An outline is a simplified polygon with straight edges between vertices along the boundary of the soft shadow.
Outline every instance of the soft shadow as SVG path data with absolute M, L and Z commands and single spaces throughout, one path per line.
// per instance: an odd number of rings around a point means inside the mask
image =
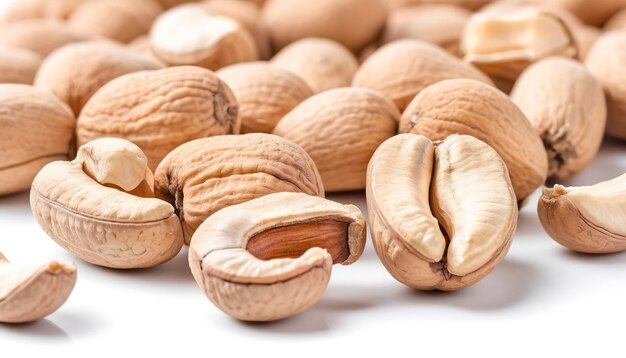
M 580 173 L 564 184 L 570 186 L 591 185 L 603 181 L 612 179 L 626 173 L 626 160 L 624 160 L 624 152 L 626 149 L 626 142 L 609 138 L 605 138 L 599 153 L 589 165 Z
M 519 212 L 516 234 L 514 235 L 517 237 L 524 236 L 524 240 L 531 239 L 543 239 L 542 235 L 537 235 L 538 232 L 543 232 L 543 228 L 537 215 L 536 211 L 524 210 Z M 536 203 L 534 200 L 532 203 L 533 207 L 536 207 Z
M 90 317 L 87 312 L 82 312 L 76 313 L 66 310 L 60 310 L 55 312 L 53 318 L 55 322 L 69 332 L 71 332 L 73 337 L 76 338 L 76 335 L 86 335 L 94 333 L 101 326 L 97 319 Z
M 0 323 L 0 329 L 15 335 L 31 339 L 53 339 L 62 342 L 67 342 L 71 341 L 70 337 L 61 327 L 47 319 L 43 319 L 32 323 L 12 324 L 8 324 Z
M 456 292 L 443 292 L 439 291 L 425 292 L 412 290 L 409 294 L 417 298 L 419 303 L 438 305 L 447 305 L 472 310 L 501 310 L 520 303 L 528 296 L 531 287 L 536 283 L 538 276 L 535 268 L 524 262 L 511 259 L 507 259 L 502 262 L 486 277 L 473 286 Z
M 354 191 L 337 193 L 331 193 L 326 195 L 327 199 L 338 202 L 345 205 L 350 204 L 357 206 L 362 210 L 365 217 L 367 216 L 367 208 L 365 194 L 365 190 Z
M 324 315 L 317 314 L 314 310 L 311 309 L 295 316 L 276 321 L 268 322 L 249 322 L 232 319 L 236 325 L 246 329 L 253 330 L 257 332 L 264 332 L 286 334 L 308 334 L 324 332 L 329 330 L 329 326 Z
M 577 252 L 573 251 L 563 248 L 560 253 L 565 259 L 573 261 L 584 264 L 593 265 L 620 265 L 626 267 L 626 252 L 613 253 L 603 254 L 590 254 Z
M 3 215 L 11 215 L 16 217 L 20 217 L 24 215 L 31 215 L 30 203 L 29 196 L 29 191 L 13 194 L 6 196 L 0 196 L 0 206 L 2 209 Z
M 113 269 L 97 266 L 92 266 L 93 269 L 105 274 L 122 277 L 126 279 L 140 280 L 144 283 L 156 283 L 177 284 L 175 285 L 186 284 L 195 285 L 188 261 L 188 246 L 183 246 L 182 250 L 171 260 L 155 267 L 144 269 L 133 269 L 123 270 Z

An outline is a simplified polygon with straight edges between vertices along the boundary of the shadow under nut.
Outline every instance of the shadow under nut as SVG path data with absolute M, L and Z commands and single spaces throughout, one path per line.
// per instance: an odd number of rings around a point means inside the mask
M 132 268 L 144 268 L 151 267 L 170 260 L 179 252 L 183 242 L 182 234 L 178 218 L 174 215 L 162 220 L 153 221 L 142 223 L 127 223 L 101 220 L 77 213 L 41 195 L 36 189 L 32 187 L 30 197 L 31 207 L 36 220 L 46 232 L 52 238 L 60 245 L 82 259 L 93 264 L 106 267 L 123 269 Z

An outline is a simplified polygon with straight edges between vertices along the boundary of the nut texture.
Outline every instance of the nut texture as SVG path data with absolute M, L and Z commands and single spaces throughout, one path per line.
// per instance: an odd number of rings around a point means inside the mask
M 436 46 L 420 40 L 406 39 L 396 41 L 382 47 L 374 53 L 365 61 L 357 72 L 353 80 L 353 86 L 364 87 L 378 91 L 394 101 L 399 110 L 403 111 L 412 99 L 422 90 L 428 86 L 443 80 L 457 78 L 469 78 L 492 84 L 491 80 L 483 73 Z
M 19 266 L 8 262 L 0 252 L 0 323 L 23 323 L 35 321 L 43 318 L 54 312 L 63 305 L 73 290 L 76 280 L 76 267 L 69 263 L 59 263 L 54 261 L 43 265 Z
M 239 22 L 253 37 L 257 46 L 259 53 L 260 59 L 265 60 L 269 59 L 272 54 L 269 35 L 267 30 L 261 21 L 261 12 L 259 7 L 252 2 L 243 0 L 205 0 L 205 6 L 211 11 L 217 14 L 231 18 Z
M 570 0 L 531 0 L 538 3 L 554 5 L 567 10 L 586 23 L 590 25 L 599 26 L 603 24 L 610 16 L 626 6 L 626 0 L 608 0 L 592 1 Z
M 152 49 L 156 56 L 169 65 L 195 65 L 213 70 L 236 63 L 257 60 L 259 55 L 253 37 L 237 22 L 227 17 L 219 16 L 200 5 L 189 4 L 171 9 L 160 15 L 154 23 L 150 32 L 150 38 Z
M 541 7 L 524 4 L 513 3 L 509 5 L 493 6 L 474 14 L 467 24 L 461 42 L 462 51 L 465 55 L 464 60 L 473 64 L 494 78 L 499 87 L 506 91 L 510 89 L 512 83 L 529 64 L 546 57 L 554 55 L 569 57 L 574 57 L 578 54 L 573 34 L 565 19 L 555 12 Z
M 549 159 L 548 177 L 557 180 L 567 180 L 585 168 L 597 154 L 604 135 L 606 119 L 606 106 L 601 86 L 580 62 L 560 57 L 552 57 L 540 61 L 527 68 L 517 80 L 510 97 L 519 107 L 543 141 Z
M 0 45 L 0 83 L 11 83 L 32 84 L 41 63 L 41 56 L 31 51 L 24 49 L 15 47 Z
M 98 89 L 113 79 L 128 73 L 145 70 L 156 70 L 163 67 L 157 61 L 145 56 L 140 55 L 127 48 L 106 42 L 84 42 L 66 46 L 56 51 L 46 58 L 37 75 L 35 82 L 36 87 L 52 93 L 70 106 L 77 116 L 85 104 Z
M 149 160 L 149 168 L 154 169 L 165 155 L 178 146 L 191 140 L 214 135 L 239 133 L 240 125 L 237 102 L 229 88 L 210 71 L 198 67 L 182 66 L 159 70 L 138 72 L 124 75 L 109 82 L 97 91 L 82 109 L 77 126 L 77 140 L 79 146 L 93 139 L 110 136 L 124 138 L 137 144 L 146 154 Z
M 317 93 L 334 88 L 350 86 L 353 78 L 359 66 L 358 62 L 354 55 L 341 45 L 333 41 L 319 38 L 307 38 L 295 42 L 284 48 L 272 58 L 271 63 L 276 66 L 293 72 L 299 76 Z
M 307 99 L 286 115 L 275 128 L 273 133 L 299 144 L 313 159 L 320 173 L 326 192 L 333 192 L 364 189 L 367 165 L 377 146 L 396 133 L 399 117 L 399 113 L 390 101 L 373 91 L 361 88 L 340 88 L 323 92 Z
M 47 18 L 58 19 L 66 19 L 77 6 L 81 4 L 84 0 L 64 0 L 60 1 L 40 0 L 20 0 L 18 1 L 12 1 L 8 7 L 4 8 L 2 12 L 0 12 L 0 24 L 4 24 L 18 22 L 26 20 Z
M 145 182 L 150 186 L 151 173 L 147 167 L 147 158 L 136 145 L 124 140 L 115 138 L 104 138 L 87 143 L 79 149 L 77 158 L 71 162 L 59 161 L 48 164 L 37 175 L 33 183 L 30 196 L 31 208 L 37 221 L 47 234 L 61 246 L 87 262 L 105 267 L 122 269 L 151 267 L 170 260 L 179 252 L 184 240 L 180 224 L 172 206 L 166 202 L 152 197 L 140 197 L 130 193 L 133 189 L 138 188 Z
M 626 60 L 626 32 L 620 31 L 605 33 L 598 39 L 589 52 L 585 63 L 587 68 L 601 84 L 606 95 L 607 101 L 607 113 L 606 134 L 626 141 L 626 89 L 623 84 L 626 77 L 626 70 L 623 65 Z
M 434 44 L 443 48 L 455 55 L 460 55 L 459 43 L 464 28 L 472 13 L 468 10 L 458 6 L 441 4 L 432 4 L 400 8 L 392 11 L 387 20 L 382 42 L 386 43 L 405 38 L 410 38 L 425 41 Z
M 357 260 L 363 251 L 365 243 L 365 223 L 361 213 L 355 206 L 336 203 L 325 199 L 300 193 L 275 193 L 220 210 L 205 221 L 194 234 L 189 251 L 189 262 L 194 277 L 209 299 L 221 310 L 238 319 L 250 321 L 269 321 L 288 317 L 304 311 L 315 303 L 324 292 L 328 283 L 333 263 L 349 264 Z
M 269 0 L 263 8 L 263 21 L 270 34 L 274 50 L 278 50 L 300 39 L 311 37 L 319 37 L 334 40 L 354 52 L 362 49 L 375 40 L 384 25 L 388 10 L 384 0 L 318 0 L 314 2 L 306 0 Z
M 26 85 L 16 84 L 1 84 L 0 89 L 0 125 L 3 129 L 0 133 L 0 195 L 4 195 L 27 190 L 38 171 L 49 162 L 66 159 L 69 153 L 76 121 L 70 109 L 53 95 Z
M 157 196 L 173 204 L 181 221 L 187 242 L 201 223 L 208 217 L 222 208 L 240 203 L 275 192 L 299 192 L 324 197 L 324 190 L 320 176 L 313 161 L 303 149 L 295 144 L 279 137 L 267 134 L 250 134 L 239 136 L 219 136 L 195 140 L 182 145 L 171 152 L 157 168 L 154 180 Z
M 140 36 L 149 32 L 151 24 L 154 20 L 163 10 L 159 3 L 155 0 L 134 0 L 130 1 L 110 0 L 86 0 L 71 13 L 68 23 L 72 26 L 82 31 L 98 36 L 109 38 L 122 43 L 128 43 Z
M 291 72 L 271 65 L 267 63 L 258 62 L 254 63 L 245 63 L 228 66 L 216 72 L 217 76 L 226 83 L 233 92 L 239 103 L 239 115 L 241 119 L 241 133 L 261 132 L 270 134 L 282 117 L 305 99 L 313 95 L 313 92 L 303 80 Z
M 33 51 L 43 57 L 45 57 L 56 49 L 70 43 L 84 41 L 92 39 L 90 35 L 79 31 L 62 22 L 53 20 L 30 20 L 4 26 L 0 29 L 0 44 L 9 46 L 18 47 Z
M 488 144 L 500 155 L 507 166 L 518 201 L 522 202 L 537 188 L 545 182 L 548 169 L 548 160 L 543 144 L 522 112 L 506 95 L 495 88 L 477 81 L 465 79 L 445 80 L 428 87 L 418 94 L 405 111 L 401 118 L 399 132 L 421 134 L 433 140 L 442 140 L 453 134 L 463 134 L 470 135 Z
M 395 8 L 416 5 L 438 4 L 442 4 L 453 5 L 463 7 L 471 10 L 475 10 L 480 8 L 493 1 L 494 0 L 386 0 L 390 7 Z
M 538 214 L 544 229 L 555 241 L 572 250 L 587 253 L 612 253 L 626 250 L 626 231 L 623 224 L 626 220 L 626 174 L 617 178 L 590 186 L 578 187 L 566 187 L 557 184 L 552 188 L 544 188 L 543 194 L 538 203 Z
M 484 143 L 470 136 L 453 135 L 434 145 L 430 140 L 422 136 L 410 134 L 401 134 L 388 140 L 378 148 L 368 167 L 367 201 L 371 234 L 377 254 L 389 272 L 399 281 L 409 286 L 419 289 L 455 290 L 469 286 L 487 275 L 506 254 L 511 243 L 517 221 L 517 204 L 505 164 L 494 150 Z

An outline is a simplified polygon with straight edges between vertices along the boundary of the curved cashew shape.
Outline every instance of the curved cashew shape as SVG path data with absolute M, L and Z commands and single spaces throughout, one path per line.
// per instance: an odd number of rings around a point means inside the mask
M 51 163 L 42 169 L 34 180 L 30 197 L 33 214 L 44 230 L 59 244 L 82 259 L 93 264 L 113 268 L 142 268 L 154 266 L 169 260 L 179 252 L 183 242 L 182 232 L 178 218 L 174 214 L 174 208 L 167 202 L 154 198 L 152 187 L 152 174 L 147 166 L 148 160 L 139 147 L 123 139 L 103 138 L 88 143 L 80 148 L 76 159 L 71 162 L 60 161 Z
M 7 323 L 24 323 L 41 319 L 54 312 L 63 305 L 73 290 L 77 275 L 75 266 L 70 263 L 60 263 L 54 261 L 44 265 L 22 266 L 12 265 L 0 252 L 0 322 Z
M 189 254 L 189 262 L 195 279 L 211 301 L 221 310 L 238 319 L 250 321 L 267 321 L 285 318 L 304 311 L 317 302 L 327 287 L 333 263 L 349 264 L 357 260 L 363 252 L 365 241 L 365 223 L 361 213 L 355 206 L 336 203 L 322 198 L 301 193 L 275 193 L 222 209 L 211 216 L 199 227 L 192 238 Z

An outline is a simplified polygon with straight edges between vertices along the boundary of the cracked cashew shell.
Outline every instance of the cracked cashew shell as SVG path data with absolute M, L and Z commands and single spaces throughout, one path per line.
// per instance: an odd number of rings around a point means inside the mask
M 130 49 L 107 42 L 100 41 L 98 42 L 85 42 L 68 45 L 54 52 L 44 60 L 35 80 L 35 86 L 51 93 L 69 105 L 77 117 L 85 104 L 98 89 L 113 79 L 125 74 L 145 70 L 157 70 L 163 66 L 154 59 L 136 53 Z
M 419 289 L 455 290 L 469 286 L 487 275 L 506 254 L 511 243 L 517 222 L 517 203 L 505 164 L 494 150 L 482 141 L 466 135 L 451 135 L 441 142 L 432 143 L 427 137 L 410 134 L 401 134 L 389 139 L 378 148 L 368 167 L 367 201 L 371 234 L 377 254 L 391 275 L 404 284 Z
M 198 138 L 224 134 L 238 134 L 240 130 L 240 121 L 238 117 L 238 106 L 235 98 L 228 86 L 210 71 L 199 67 L 189 66 L 181 66 L 152 71 L 145 71 L 132 73 L 121 76 L 109 82 L 97 91 L 86 104 L 80 114 L 77 125 L 77 141 L 79 146 L 97 138 L 106 137 L 118 137 L 126 139 L 138 145 L 148 157 L 149 167 L 153 170 L 166 155 L 179 145 Z
M 566 187 L 558 184 L 551 188 L 544 188 L 543 194 L 538 203 L 538 213 L 542 224 L 547 233 L 556 241 L 562 245 L 574 251 L 589 253 L 612 253 L 626 250 L 626 228 L 624 224 L 626 220 L 626 174 L 614 179 L 589 186 L 577 187 Z
M 181 221 L 187 244 L 200 224 L 208 217 L 220 209 L 276 192 L 299 192 L 324 197 L 324 190 L 321 179 L 313 161 L 301 147 L 280 137 L 268 134 L 248 134 L 237 136 L 219 136 L 195 140 L 179 146 L 166 157 L 156 170 L 154 181 L 156 194 L 173 205 Z
M 399 110 L 403 111 L 413 98 L 422 90 L 428 86 L 446 79 L 461 78 L 469 78 L 484 82 L 488 84 L 493 84 L 489 77 L 470 65 L 463 62 L 459 59 L 442 49 L 432 44 L 423 41 L 411 39 L 403 39 L 385 45 L 369 56 L 356 73 L 352 83 L 353 86 L 370 88 L 379 92 L 394 101 Z
M 518 79 L 511 93 L 511 99 L 522 111 L 542 140 L 547 151 L 549 163 L 548 177 L 560 181 L 567 180 L 585 168 L 596 156 L 604 135 L 606 120 L 606 106 L 602 87 L 585 67 L 577 61 L 560 57 L 552 57 L 540 61 L 527 68 Z
M 60 263 L 55 261 L 41 265 L 21 265 L 11 264 L 0 252 L 0 323 L 23 323 L 35 321 L 44 318 L 59 309 L 66 301 L 74 288 L 76 280 L 76 267 L 70 263 Z
M 152 191 L 152 174 L 147 165 L 148 159 L 137 146 L 125 140 L 116 138 L 102 138 L 86 144 L 79 149 L 76 159 L 71 162 L 59 161 L 48 164 L 37 174 L 32 186 L 30 196 L 31 209 L 38 223 L 50 237 L 67 250 L 89 263 L 105 267 L 122 269 L 151 267 L 170 260 L 179 252 L 183 242 L 183 233 L 173 207 L 165 201 L 154 198 Z
M 401 117 L 399 132 L 421 134 L 433 140 L 442 140 L 453 134 L 467 134 L 482 140 L 496 150 L 506 164 L 519 202 L 523 202 L 532 192 L 544 183 L 547 177 L 548 165 L 547 155 L 541 140 L 519 108 L 510 100 L 508 96 L 497 89 L 478 81 L 463 79 L 454 79 L 440 82 L 426 88 L 417 95 L 409 105 Z
M 46 92 L 27 85 L 15 84 L 0 84 L 0 91 L 0 144 L 0 196 L 26 190 L 30 187 L 32 180 L 40 169 L 48 163 L 57 160 L 66 160 L 72 148 L 73 135 L 76 121 L 69 107 L 54 96 Z
M 352 205 L 344 205 L 321 198 L 300 193 L 275 193 L 220 210 L 205 221 L 194 234 L 189 251 L 189 263 L 194 277 L 207 296 L 218 308 L 237 319 L 249 321 L 270 321 L 288 317 L 308 309 L 323 295 L 330 278 L 332 263 L 351 264 L 359 258 L 363 251 L 365 243 L 365 222 L 359 209 Z
M 273 133 L 292 141 L 302 147 L 313 159 L 320 173 L 326 192 L 357 190 L 365 188 L 365 181 L 367 164 L 377 147 L 388 138 L 396 134 L 399 117 L 399 112 L 389 100 L 374 91 L 362 88 L 339 88 L 320 93 L 304 101 L 285 116 L 274 129 Z

